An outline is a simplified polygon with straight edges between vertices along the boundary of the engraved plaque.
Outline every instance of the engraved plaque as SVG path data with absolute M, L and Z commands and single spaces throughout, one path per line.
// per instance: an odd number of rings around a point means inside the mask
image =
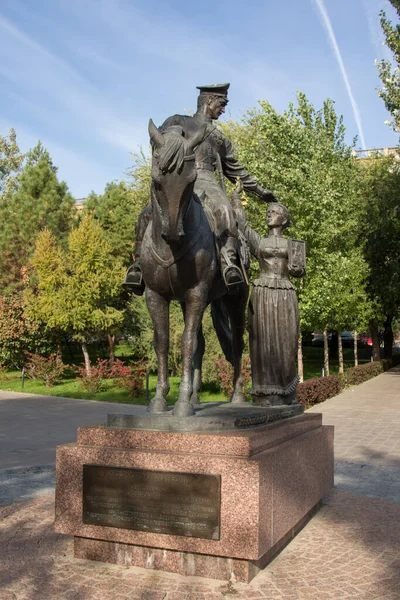
M 306 269 L 306 245 L 304 241 L 300 240 L 292 239 L 288 239 L 288 250 L 289 266 L 294 269 Z
M 83 523 L 125 529 L 218 540 L 220 536 L 220 476 L 177 472 L 159 471 L 91 465 L 83 465 Z

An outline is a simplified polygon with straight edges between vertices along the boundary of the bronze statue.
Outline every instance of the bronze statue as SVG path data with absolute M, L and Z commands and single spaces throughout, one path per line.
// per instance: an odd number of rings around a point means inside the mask
M 223 113 L 228 102 L 227 95 L 229 84 L 198 86 L 199 92 L 197 111 L 194 116 L 175 115 L 167 119 L 160 128 L 161 133 L 173 126 L 180 126 L 185 137 L 193 136 L 200 128 L 204 128 L 204 137 L 194 150 L 197 175 L 193 190 L 205 208 L 212 229 L 218 240 L 221 250 L 220 261 L 222 276 L 228 291 L 236 294 L 243 282 L 243 277 L 237 257 L 238 237 L 236 221 L 225 191 L 224 176 L 234 183 L 239 178 L 245 190 L 254 193 L 267 202 L 277 201 L 273 193 L 261 187 L 256 181 L 236 159 L 231 142 L 214 124 Z M 151 208 L 149 204 L 140 215 L 136 231 L 135 263 L 129 267 L 125 281 L 125 287 L 139 296 L 145 290 L 141 270 L 142 240 L 151 216 Z
M 269 230 L 269 237 L 263 238 L 248 225 L 240 200 L 239 187 L 232 196 L 233 204 L 239 227 L 247 240 L 251 253 L 258 259 L 261 272 L 259 279 L 254 281 L 248 311 L 248 324 L 249 330 L 253 404 L 267 406 L 296 403 L 296 390 L 299 380 L 296 367 L 296 355 L 299 332 L 299 316 L 296 292 L 288 276 L 301 277 L 305 276 L 305 243 L 297 240 L 293 240 L 282 237 L 282 230 L 289 226 L 290 217 L 288 209 L 279 203 L 272 203 L 267 207 L 266 220 Z
M 201 332 L 201 322 L 206 305 L 212 301 L 217 333 L 226 355 L 234 367 L 234 389 L 231 401 L 237 404 L 245 401 L 242 389 L 241 362 L 245 324 L 245 310 L 249 287 L 245 284 L 239 286 L 238 295 L 228 295 L 220 274 L 215 237 L 198 196 L 193 192 L 197 174 L 195 153 L 207 134 L 207 126 L 203 125 L 193 133 L 184 133 L 181 126 L 173 125 L 160 132 L 150 120 L 149 131 L 153 149 L 152 156 L 151 217 L 144 234 L 141 249 L 141 268 L 146 286 L 146 300 L 154 328 L 154 343 L 158 361 L 158 378 L 155 397 L 151 400 L 149 411 L 153 413 L 167 412 L 166 396 L 169 392 L 168 369 L 169 325 L 169 305 L 171 300 L 179 300 L 183 307 L 185 326 L 182 342 L 182 376 L 178 400 L 173 410 L 174 414 L 180 417 L 194 415 L 194 404 L 198 403 L 201 364 L 204 351 L 204 339 Z M 194 377 L 192 381 L 192 369 L 194 365 Z

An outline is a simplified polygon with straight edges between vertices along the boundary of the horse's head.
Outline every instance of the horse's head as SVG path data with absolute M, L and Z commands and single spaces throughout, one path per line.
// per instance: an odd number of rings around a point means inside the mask
M 178 242 L 184 234 L 183 223 L 183 217 L 192 193 L 197 174 L 195 163 L 194 149 L 204 138 L 206 127 L 201 128 L 189 138 L 184 137 L 182 128 L 178 126 L 170 127 L 161 133 L 150 118 L 149 127 L 149 132 L 153 150 L 152 155 L 152 178 L 153 190 L 161 215 L 161 236 L 168 242 Z

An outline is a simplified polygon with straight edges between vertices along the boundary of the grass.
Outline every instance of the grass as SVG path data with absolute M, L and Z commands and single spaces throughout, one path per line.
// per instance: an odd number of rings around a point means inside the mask
M 21 371 L 9 371 L 4 378 L 0 380 L 0 389 L 8 391 L 24 392 L 43 395 L 120 403 L 145 405 L 149 402 L 145 397 L 145 392 L 141 398 L 130 398 L 127 392 L 115 386 L 112 380 L 104 380 L 104 390 L 95 394 L 84 391 L 80 382 L 75 379 L 72 374 L 68 377 L 63 378 L 60 383 L 50 388 L 39 381 L 25 378 L 24 388 L 21 387 Z M 320 377 L 323 366 L 323 348 L 319 347 L 306 346 L 303 351 L 305 379 Z M 201 394 L 201 402 L 226 401 L 227 397 L 219 391 L 215 384 L 204 384 Z M 174 404 L 178 398 L 180 377 L 170 377 L 170 392 L 167 399 L 170 405 Z M 129 347 L 122 344 L 116 347 L 116 357 L 126 361 L 131 353 Z M 353 348 L 344 348 L 344 357 L 345 369 L 354 366 Z M 369 362 L 371 352 L 370 348 L 359 348 L 359 362 Z M 149 375 L 149 398 L 154 397 L 156 385 L 156 375 Z M 330 360 L 330 374 L 338 373 L 338 360 Z M 80 357 L 74 356 L 65 362 L 80 362 Z
M 146 405 L 148 402 L 144 395 L 139 398 L 133 398 L 129 397 L 127 392 L 115 386 L 112 380 L 105 380 L 104 383 L 105 390 L 94 394 L 83 390 L 80 382 L 73 378 L 65 378 L 59 383 L 52 387 L 46 387 L 41 381 L 25 378 L 24 384 L 24 388 L 21 387 L 21 372 L 17 371 L 12 371 L 7 373 L 6 377 L 0 381 L 0 389 L 7 391 L 23 392 L 44 395 L 119 403 Z M 217 390 L 215 385 L 210 384 L 205 384 L 201 393 L 201 402 L 227 401 L 227 398 Z M 174 404 L 178 398 L 180 379 L 179 377 L 170 377 L 170 384 L 171 388 L 167 399 L 169 404 Z M 149 380 L 149 398 L 154 397 L 156 386 L 156 375 L 150 375 Z
M 303 349 L 304 373 L 304 380 L 308 379 L 322 376 L 322 370 L 324 366 L 323 348 L 319 346 L 305 346 Z M 354 355 L 353 348 L 343 348 L 344 364 L 344 368 L 346 369 L 354 366 Z M 358 349 L 359 359 L 359 364 L 370 362 L 371 354 L 371 348 L 367 347 L 361 347 Z M 339 363 L 337 358 L 335 359 L 330 359 L 330 374 L 338 374 L 339 370 Z

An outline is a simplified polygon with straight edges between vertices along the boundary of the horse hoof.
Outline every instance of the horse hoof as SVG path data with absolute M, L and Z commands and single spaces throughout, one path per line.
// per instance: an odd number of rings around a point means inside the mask
M 239 393 L 233 393 L 230 399 L 230 403 L 235 404 L 246 404 L 248 403 L 243 393 L 241 392 Z
M 154 414 L 156 414 L 163 413 L 168 411 L 168 406 L 166 401 L 163 397 L 162 399 L 157 398 L 153 398 L 150 403 L 147 409 L 147 412 Z
M 200 405 L 200 398 L 198 394 L 197 393 L 193 393 L 191 396 L 190 401 L 191 405 L 195 407 Z
M 174 416 L 182 417 L 193 416 L 195 413 L 194 409 L 191 403 L 187 402 L 181 402 L 177 401 L 172 411 Z

